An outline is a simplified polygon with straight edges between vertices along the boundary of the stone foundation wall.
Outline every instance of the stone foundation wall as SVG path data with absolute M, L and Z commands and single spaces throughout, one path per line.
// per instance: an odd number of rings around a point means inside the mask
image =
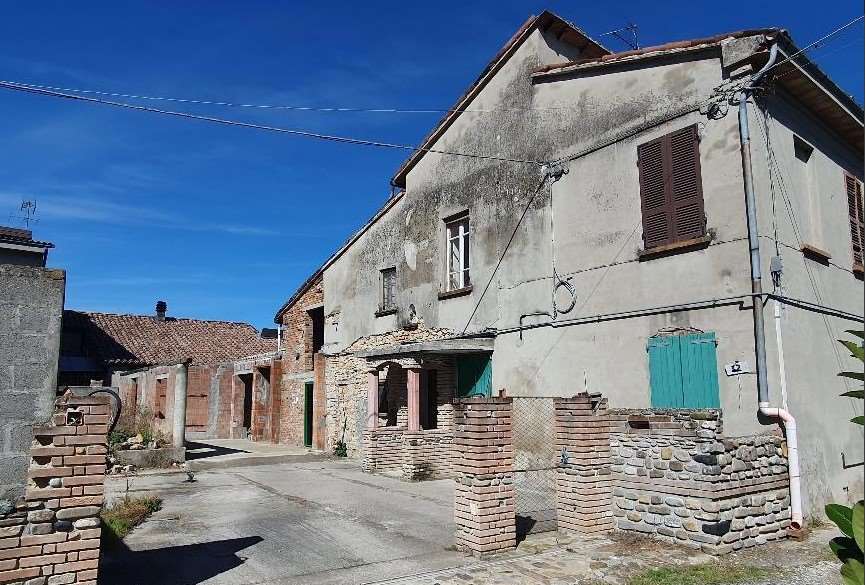
M 513 548 L 516 544 L 513 435 L 511 422 L 512 402 L 510 398 L 473 398 L 461 400 L 454 407 L 454 457 L 453 469 L 455 474 L 454 507 L 456 528 L 455 543 L 458 549 L 477 554 L 487 554 Z
M 107 447 L 107 427 L 111 415 L 109 397 L 77 397 L 67 395 L 58 400 L 52 424 L 33 428 L 34 439 L 30 451 L 29 483 L 24 497 L 19 500 L 12 511 L 0 511 L 0 584 L 25 583 L 29 585 L 63 584 L 96 585 L 99 560 L 101 528 L 99 514 L 103 501 L 103 488 Z
M 790 521 L 790 503 L 785 440 L 778 433 L 732 438 L 723 437 L 723 423 L 720 411 L 663 410 L 611 411 L 611 468 L 613 476 L 613 512 L 619 529 L 651 534 L 697 548 L 713 554 L 721 554 L 784 537 Z

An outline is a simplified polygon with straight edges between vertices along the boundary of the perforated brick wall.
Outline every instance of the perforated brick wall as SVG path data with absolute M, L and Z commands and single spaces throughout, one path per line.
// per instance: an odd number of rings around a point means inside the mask
M 510 398 L 471 398 L 456 403 L 454 409 L 454 469 L 455 475 L 454 508 L 456 528 L 455 543 L 458 549 L 480 555 L 510 549 L 516 546 L 515 498 L 513 482 L 513 439 L 511 423 L 512 402 Z
M 25 583 L 29 585 L 65 584 L 96 585 L 100 550 L 100 512 L 103 501 L 103 488 L 107 447 L 107 427 L 110 415 L 109 397 L 77 397 L 68 395 L 58 399 L 52 424 L 33 428 L 34 438 L 30 451 L 29 481 L 25 496 L 17 502 L 14 511 L 0 517 L 0 584 Z

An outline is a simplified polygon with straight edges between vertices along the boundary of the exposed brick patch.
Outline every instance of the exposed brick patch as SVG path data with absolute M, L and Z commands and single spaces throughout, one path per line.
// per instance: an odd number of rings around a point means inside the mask
M 277 432 L 278 442 L 302 447 L 304 440 L 304 421 L 305 387 L 308 382 L 314 382 L 313 403 L 313 446 L 323 449 L 325 445 L 323 422 L 323 415 L 325 408 L 323 388 L 317 388 L 316 375 L 317 368 L 323 373 L 324 361 L 318 352 L 314 352 L 313 319 L 309 309 L 323 305 L 324 300 L 323 283 L 320 278 L 294 302 L 282 316 L 282 356 L 278 380 L 280 384 Z
M 516 546 L 516 529 L 515 498 L 513 482 L 513 439 L 511 427 L 512 401 L 508 398 L 471 398 L 456 403 L 454 410 L 454 434 L 453 447 L 455 454 L 454 467 L 455 477 L 454 506 L 456 529 L 455 543 L 459 549 L 479 555 L 510 549 Z
M 64 574 L 63 579 L 53 578 L 56 583 L 76 583 L 95 582 L 99 561 L 100 524 L 99 513 L 103 503 L 102 486 L 104 479 L 105 446 L 107 442 L 105 420 L 110 411 L 110 398 L 106 396 L 94 397 L 77 397 L 70 394 L 57 400 L 52 425 L 35 427 L 26 497 L 19 500 L 14 511 L 0 518 L 0 584 L 15 583 L 42 576 Z M 63 437 L 74 446 L 50 447 L 58 437 Z M 86 455 L 99 450 L 102 454 Z
M 613 528 L 612 511 L 610 457 L 610 418 L 607 412 L 607 399 L 581 393 L 573 398 L 554 398 L 556 445 L 562 454 L 556 475 L 557 522 L 559 530 L 588 534 L 608 531 Z

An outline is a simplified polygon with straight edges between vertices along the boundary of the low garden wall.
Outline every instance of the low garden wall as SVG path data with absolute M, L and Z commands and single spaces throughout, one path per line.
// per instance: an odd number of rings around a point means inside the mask
M 722 414 L 716 410 L 611 410 L 610 442 L 614 505 L 613 510 L 619 529 L 650 534 L 697 548 L 713 554 L 722 554 L 784 537 L 790 522 L 790 500 L 785 441 L 781 435 L 769 433 L 745 437 L 724 437 Z
M 719 555 L 786 537 L 791 517 L 786 441 L 779 430 L 743 437 L 723 437 L 723 417 L 719 410 L 610 410 L 601 394 L 582 394 L 569 398 L 554 398 L 554 421 L 559 458 L 556 467 L 557 526 L 560 531 L 588 534 L 618 530 L 637 532 Z M 515 521 L 514 456 L 510 398 L 480 398 L 456 402 L 452 468 L 455 476 L 456 546 L 479 554 L 512 548 L 514 541 L 511 535 Z
M 0 511 L 0 584 L 23 582 L 32 585 L 57 584 L 96 585 L 99 560 L 101 531 L 99 514 L 103 503 L 103 489 L 107 448 L 107 427 L 110 416 L 110 397 L 79 397 L 68 394 L 57 400 L 51 424 L 34 428 L 26 495 L 15 504 L 14 510 Z
M 362 469 L 369 473 L 399 473 L 405 481 L 416 481 L 430 479 L 441 479 L 453 477 L 452 465 L 453 457 L 452 446 L 454 433 L 449 429 L 438 429 L 410 431 L 398 426 L 365 431 L 363 435 L 363 448 Z

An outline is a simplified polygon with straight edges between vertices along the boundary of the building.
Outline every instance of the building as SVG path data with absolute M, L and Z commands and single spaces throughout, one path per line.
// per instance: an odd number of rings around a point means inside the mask
M 252 387 L 246 388 L 242 374 L 235 374 L 234 360 L 256 356 L 268 359 L 276 353 L 276 338 L 265 338 L 251 325 L 244 323 L 179 318 L 168 316 L 166 303 L 159 301 L 154 315 L 130 315 L 64 310 L 59 382 L 60 386 L 89 385 L 93 381 L 120 388 L 126 414 L 145 407 L 163 422 L 167 433 L 171 428 L 175 384 L 179 368 L 186 372 L 187 396 L 186 432 L 189 437 L 210 438 L 246 437 L 246 429 L 252 428 L 248 414 L 252 411 Z
M 46 267 L 47 255 L 53 244 L 33 240 L 30 230 L 0 227 L 0 516 L 8 511 L 3 501 L 13 501 L 24 493 L 27 482 L 33 426 L 48 422 L 54 410 L 61 323 L 65 291 L 65 271 Z
M 862 248 L 863 110 L 798 50 L 786 30 L 770 29 L 743 31 L 614 54 L 563 19 L 547 12 L 525 22 L 392 179 L 395 193 L 280 309 L 275 320 L 287 328 L 298 316 L 323 332 L 321 352 L 302 353 L 303 380 L 316 379 L 316 355 L 324 356 L 324 400 L 327 447 L 345 438 L 350 453 L 379 470 L 397 466 L 410 441 L 424 440 L 443 467 L 430 474 L 446 474 L 453 397 L 505 392 L 511 396 L 570 396 L 583 391 L 604 393 L 611 408 L 722 409 L 727 436 L 741 437 L 781 426 L 757 415 L 755 314 L 765 314 L 768 386 L 772 405 L 785 405 L 797 419 L 805 513 L 818 514 L 827 500 L 842 501 L 863 493 L 861 470 L 847 465 L 863 460 L 862 436 L 848 421 L 860 405 L 839 395 L 849 388 L 836 372 L 856 366 L 837 343 L 847 329 L 862 328 Z M 775 55 L 748 111 L 763 296 L 753 297 L 738 94 Z M 283 400 L 281 437 L 298 431 L 300 419 L 289 417 Z

